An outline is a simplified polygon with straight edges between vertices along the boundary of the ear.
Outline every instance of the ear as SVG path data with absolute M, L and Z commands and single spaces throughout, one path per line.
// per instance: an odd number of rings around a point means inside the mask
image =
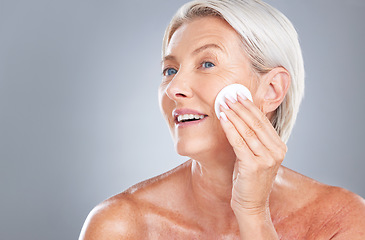
M 284 99 L 291 83 L 291 78 L 289 72 L 285 68 L 281 67 L 276 67 L 262 77 L 259 94 L 260 107 L 262 111 L 266 114 L 275 112 L 275 111 L 280 105 Z

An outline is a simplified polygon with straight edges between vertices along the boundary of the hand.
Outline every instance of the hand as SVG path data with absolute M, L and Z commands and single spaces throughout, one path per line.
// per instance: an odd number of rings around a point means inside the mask
M 228 110 L 221 106 L 221 110 L 226 116 L 220 118 L 221 124 L 229 142 L 231 144 L 236 155 L 236 161 L 233 176 L 233 185 L 231 202 L 231 206 L 236 215 L 260 215 L 269 213 L 269 198 L 274 181 L 278 170 L 283 160 L 287 150 L 285 143 L 281 140 L 268 118 L 250 100 L 244 99 L 239 96 L 237 103 L 233 99 L 226 102 L 229 108 Z

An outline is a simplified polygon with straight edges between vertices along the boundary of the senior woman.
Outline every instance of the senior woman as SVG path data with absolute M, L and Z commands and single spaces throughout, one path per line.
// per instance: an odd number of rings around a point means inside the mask
M 192 158 L 171 171 L 138 184 L 123 192 L 105 201 L 93 209 L 86 220 L 79 239 L 266 239 L 365 239 L 365 204 L 362 198 L 346 190 L 322 184 L 280 165 L 287 151 L 286 144 L 295 121 L 304 90 L 304 72 L 302 56 L 296 32 L 289 20 L 274 8 L 259 0 L 200 0 L 183 5 L 173 18 L 165 33 L 162 52 L 163 77 L 159 92 L 161 110 L 168 124 L 178 154 Z M 229 98 L 220 108 L 220 118 L 215 117 L 214 104 L 218 92 L 226 86 L 235 83 L 242 84 L 252 92 L 253 102 L 241 95 L 237 99 Z M 194 119 L 186 120 L 192 113 Z

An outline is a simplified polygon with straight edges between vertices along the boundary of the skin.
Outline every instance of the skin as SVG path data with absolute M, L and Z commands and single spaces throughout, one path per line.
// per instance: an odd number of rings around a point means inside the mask
M 105 239 L 300 239 L 365 239 L 365 204 L 362 198 L 346 190 L 322 184 L 282 166 L 287 148 L 273 128 L 269 120 L 275 110 L 283 100 L 290 84 L 290 76 L 284 68 L 279 67 L 262 76 L 254 74 L 240 42 L 239 36 L 224 20 L 212 17 L 203 17 L 183 24 L 173 35 L 167 49 L 163 63 L 164 75 L 159 91 L 160 107 L 170 129 L 177 153 L 192 158 L 171 171 L 138 184 L 123 192 L 103 202 L 93 209 L 86 220 L 80 235 L 80 240 Z M 254 102 L 240 98 L 236 102 L 226 101 L 229 109 L 221 108 L 228 118 L 217 118 L 214 112 L 214 102 L 216 94 L 225 86 L 232 83 L 240 83 L 249 88 L 252 94 Z M 173 110 L 182 108 L 194 109 L 208 116 L 198 124 L 181 127 L 177 126 L 172 115 Z

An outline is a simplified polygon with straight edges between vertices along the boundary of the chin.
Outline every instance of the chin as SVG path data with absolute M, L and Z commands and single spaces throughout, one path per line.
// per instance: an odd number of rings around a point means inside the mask
M 175 142 L 175 147 L 176 151 L 179 155 L 189 157 L 194 159 L 199 158 L 199 156 L 212 154 L 213 153 L 219 149 L 219 146 L 217 146 L 217 143 L 206 138 L 195 138 L 194 140 L 192 139 L 184 140 L 186 139 L 180 139 Z

